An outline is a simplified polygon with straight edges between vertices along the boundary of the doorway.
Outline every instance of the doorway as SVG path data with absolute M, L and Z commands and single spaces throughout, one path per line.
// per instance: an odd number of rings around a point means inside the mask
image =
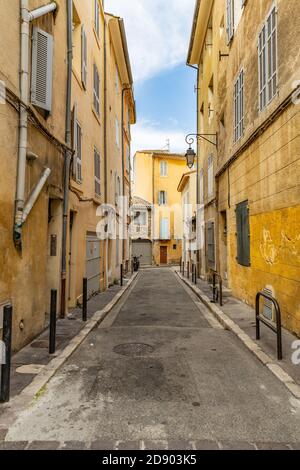
M 167 264 L 168 262 L 168 255 L 167 246 L 160 246 L 160 264 Z

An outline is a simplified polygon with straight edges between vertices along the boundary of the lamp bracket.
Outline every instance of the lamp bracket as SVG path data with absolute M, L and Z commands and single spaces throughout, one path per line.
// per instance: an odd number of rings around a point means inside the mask
M 200 140 L 202 139 L 208 142 L 216 147 L 218 147 L 218 134 L 216 133 L 214 134 L 190 134 L 186 136 L 185 140 L 187 144 L 191 146 L 195 141 L 196 140 Z M 213 139 L 214 137 L 214 141 Z

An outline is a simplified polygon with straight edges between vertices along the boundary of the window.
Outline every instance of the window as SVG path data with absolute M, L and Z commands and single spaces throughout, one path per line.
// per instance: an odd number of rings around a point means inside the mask
M 204 203 L 204 176 L 203 169 L 200 170 L 199 179 L 199 203 L 202 204 Z
M 242 137 L 244 130 L 244 73 L 242 69 L 234 85 L 234 142 L 238 141 Z
M 250 266 L 250 243 L 249 220 L 249 216 L 248 201 L 245 201 L 238 204 L 236 208 L 236 217 L 237 249 L 237 261 L 239 265 L 246 266 Z
M 116 64 L 116 68 L 115 83 L 116 93 L 120 92 L 119 91 L 119 74 L 117 65 Z
M 261 111 L 267 106 L 277 93 L 277 80 L 278 82 L 277 73 L 277 15 L 276 8 L 274 5 L 259 35 L 258 44 L 259 77 L 259 105 Z
M 99 8 L 99 4 L 98 0 L 94 0 L 95 5 L 94 14 L 95 14 L 94 21 L 94 25 L 97 36 L 99 39 L 100 33 L 100 28 L 99 15 L 100 13 Z
M 50 113 L 52 108 L 52 103 L 53 59 L 53 36 L 35 27 L 33 29 L 32 56 L 32 71 L 31 94 L 31 100 L 32 104 Z
M 163 218 L 161 219 L 160 230 L 160 239 L 165 240 L 169 239 L 169 219 L 167 218 Z
M 146 226 L 147 224 L 147 212 L 145 211 L 135 211 L 134 214 L 134 225 L 141 226 Z
M 115 122 L 116 138 L 116 143 L 119 148 L 120 146 L 120 131 L 118 118 L 116 118 Z
M 94 168 L 95 188 L 95 194 L 98 196 L 102 195 L 101 194 L 101 190 L 100 171 L 100 155 L 97 150 L 98 149 L 94 148 Z
M 94 105 L 94 109 L 97 114 L 100 115 L 100 82 L 99 73 L 96 65 L 94 63 L 94 81 L 93 79 L 94 87 L 93 93 L 94 99 L 93 103 Z
M 207 224 L 207 256 L 208 266 L 212 268 L 215 268 L 215 241 L 214 226 L 214 222 L 210 220 Z
M 211 154 L 208 158 L 208 196 L 212 196 L 213 195 L 214 187 L 214 172 L 213 161 L 213 157 Z
M 234 35 L 234 0 L 227 0 L 227 13 L 226 17 L 227 21 L 227 36 L 228 42 L 229 44 Z
M 74 151 L 75 149 L 74 158 L 74 171 L 73 171 L 76 181 L 81 182 L 82 182 L 82 130 L 77 120 L 75 122 L 74 147 Z
M 160 163 L 160 176 L 165 177 L 167 176 L 168 167 L 167 162 L 164 161 Z
M 130 172 L 130 150 L 128 146 L 127 145 L 126 154 L 126 170 L 129 175 Z
M 87 37 L 84 26 L 82 26 L 81 35 L 81 46 L 82 50 L 81 55 L 81 74 L 82 82 L 84 89 L 86 89 L 87 83 Z
M 167 195 L 166 191 L 159 191 L 158 202 L 159 200 L 159 205 L 166 205 L 167 203 Z
M 115 204 L 118 205 L 119 203 L 119 199 L 121 195 L 121 180 L 116 171 L 115 174 Z

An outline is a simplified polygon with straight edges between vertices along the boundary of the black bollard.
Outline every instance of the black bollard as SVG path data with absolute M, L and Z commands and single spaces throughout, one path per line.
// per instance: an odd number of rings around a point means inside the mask
M 87 321 L 87 278 L 83 278 L 83 293 L 82 310 L 82 321 L 85 322 Z
M 50 321 L 49 342 L 49 354 L 54 354 L 56 350 L 56 330 L 57 312 L 56 314 L 57 306 L 57 290 L 52 289 L 51 291 L 51 295 L 50 316 Z
M 10 398 L 10 380 L 11 358 L 11 353 L 12 331 L 12 314 L 13 310 L 11 305 L 9 305 L 4 307 L 3 328 L 3 342 L 5 349 L 5 364 L 2 364 L 1 371 L 1 383 L 0 398 L 0 402 L 8 402 Z
M 123 285 L 123 264 L 121 264 L 120 267 L 120 284 L 122 288 Z

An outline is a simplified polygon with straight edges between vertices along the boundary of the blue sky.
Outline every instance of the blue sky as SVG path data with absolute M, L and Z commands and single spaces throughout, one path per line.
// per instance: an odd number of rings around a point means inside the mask
M 141 149 L 156 149 L 163 148 L 169 138 L 171 151 L 178 152 L 185 152 L 186 146 L 184 139 L 186 134 L 195 130 L 196 124 L 196 96 L 194 90 L 194 86 L 196 82 L 196 71 L 185 66 L 190 36 L 195 0 L 105 0 L 105 10 L 124 18 L 129 50 L 135 85 L 135 96 L 137 104 L 137 123 L 132 129 L 132 152 Z

